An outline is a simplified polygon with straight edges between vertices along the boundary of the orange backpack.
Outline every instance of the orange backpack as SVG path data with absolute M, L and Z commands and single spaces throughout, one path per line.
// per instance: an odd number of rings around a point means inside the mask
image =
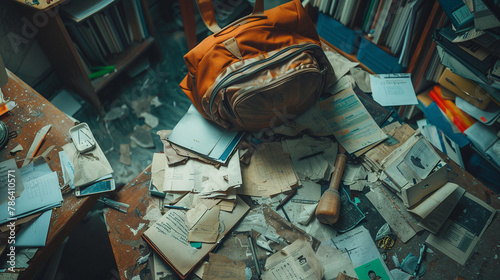
M 222 29 L 216 24 L 212 0 L 197 0 L 199 10 L 206 25 L 214 34 L 208 37 L 186 54 L 184 58 L 189 72 L 180 84 L 181 88 L 199 111 L 205 118 L 229 130 L 258 132 L 288 122 L 314 104 L 322 92 L 334 79 L 333 70 L 324 53 L 314 25 L 299 0 L 295 0 L 263 12 L 263 0 L 256 0 L 253 13 L 234 22 Z

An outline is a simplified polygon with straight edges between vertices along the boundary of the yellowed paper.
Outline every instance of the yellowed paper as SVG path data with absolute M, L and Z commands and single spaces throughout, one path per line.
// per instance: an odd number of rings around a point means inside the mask
M 271 196 L 290 190 L 294 187 L 298 186 L 298 179 L 293 167 L 292 162 L 289 156 L 283 154 L 281 142 L 272 142 L 270 143 L 264 143 L 258 146 L 249 165 L 242 167 L 242 171 L 243 183 L 241 187 L 237 189 L 237 193 L 247 195 L 264 197 Z
M 85 153 L 81 153 L 77 151 L 73 143 L 69 143 L 63 146 L 63 149 L 66 153 L 73 167 L 75 173 L 74 178 L 74 183 L 75 187 L 84 186 L 112 173 L 113 170 L 98 143 L 96 141 L 96 147 L 92 150 Z
M 179 275 L 186 276 L 215 246 L 215 244 L 202 243 L 202 247 L 199 249 L 192 248 L 187 240 L 189 231 L 186 221 L 186 211 L 182 210 L 171 209 L 146 231 L 143 236 L 146 240 L 162 257 L 166 261 L 174 268 Z M 219 223 L 221 228 L 221 232 L 216 241 L 220 241 L 232 228 L 248 211 L 249 207 L 242 199 L 238 198 L 235 209 L 230 213 L 222 211 L 219 216 Z M 181 200 L 178 205 L 184 205 Z M 189 199 L 189 195 L 184 198 Z
M 324 180 L 329 180 L 334 168 L 334 163 L 337 155 L 338 147 L 338 143 L 334 142 L 328 138 L 315 138 L 305 135 L 301 138 L 297 139 L 289 139 L 282 142 L 284 152 L 289 154 L 292 160 L 293 166 L 300 180 L 309 180 L 313 181 Z
M 408 211 L 417 215 L 423 219 L 418 223 L 432 233 L 437 233 L 453 210 L 458 202 L 464 194 L 465 190 L 456 184 L 449 182 L 437 190 L 424 200 Z
M 304 239 L 298 239 L 290 245 L 284 248 L 279 252 L 272 255 L 266 260 L 265 269 L 266 270 L 262 275 L 262 280 L 311 280 L 322 279 L 324 273 L 324 269 L 322 265 L 318 260 L 309 242 Z
M 163 185 L 165 173 L 166 159 L 165 155 L 160 153 L 154 153 L 151 168 L 151 172 L 152 184 L 159 190 L 157 191 L 163 192 Z
M 220 206 L 214 206 L 209 210 L 205 212 L 199 220 L 190 230 L 188 236 L 188 242 L 216 243 L 218 235 L 219 229 L 219 220 Z
M 192 191 L 198 193 L 202 196 L 207 197 L 212 197 L 211 193 L 220 192 L 225 192 L 232 187 L 238 187 L 242 184 L 241 171 L 237 152 L 229 161 L 227 166 L 222 166 L 218 168 L 212 165 L 199 162 L 195 160 L 189 160 L 185 165 L 167 166 L 165 168 L 164 191 Z
M 128 144 L 120 144 L 120 162 L 126 165 L 131 165 L 130 149 L 130 145 Z
M 221 280 L 225 279 L 238 280 L 245 280 L 246 278 L 245 272 L 246 264 L 244 261 L 233 260 L 226 256 L 217 254 L 210 253 L 209 258 L 209 263 L 205 265 L 202 279 L 207 280 Z

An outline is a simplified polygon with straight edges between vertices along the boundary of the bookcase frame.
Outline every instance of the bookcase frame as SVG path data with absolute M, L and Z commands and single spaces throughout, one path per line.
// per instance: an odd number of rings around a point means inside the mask
M 140 56 L 152 48 L 150 57 L 161 58 L 161 52 L 158 44 L 155 38 L 157 34 L 152 20 L 148 5 L 146 0 L 140 0 L 144 18 L 149 33 L 149 37 L 140 43 L 135 42 L 121 53 L 106 58 L 108 63 L 115 66 L 116 71 L 102 77 L 92 80 L 89 78 L 82 61 L 79 56 L 71 38 L 61 17 L 57 5 L 65 1 L 61 0 L 59 1 L 54 1 L 52 5 L 42 7 L 22 5 L 23 12 L 28 19 L 34 18 L 35 14 L 41 12 L 45 12 L 52 8 L 51 16 L 47 16 L 48 19 L 46 24 L 38 28 L 37 35 L 37 39 L 54 69 L 63 83 L 95 107 L 100 115 L 104 115 L 104 109 L 101 100 L 100 92 L 128 67 L 132 63 Z

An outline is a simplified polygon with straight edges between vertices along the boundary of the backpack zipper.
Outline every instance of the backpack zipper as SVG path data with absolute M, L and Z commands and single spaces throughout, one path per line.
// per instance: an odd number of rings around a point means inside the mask
M 318 48 L 316 49 L 321 49 L 321 47 L 317 45 L 309 42 L 306 46 L 298 45 L 290 46 L 277 52 L 277 53 L 267 58 L 260 61 L 257 61 L 231 73 L 227 76 L 222 79 L 216 86 L 212 92 L 213 93 L 210 98 L 209 107 L 211 119 L 215 121 L 213 114 L 213 103 L 220 89 L 227 86 L 226 83 L 231 77 L 259 64 L 264 63 L 273 59 L 284 53 L 290 49 L 299 48 L 299 49 L 273 62 L 271 65 L 279 63 L 303 51 Z M 253 70 L 252 72 L 237 78 L 229 82 L 231 83 L 239 81 L 241 79 L 246 78 L 246 76 L 251 75 L 269 66 L 270 65 L 266 65 Z M 227 112 L 232 115 L 233 119 L 235 117 L 232 110 Z

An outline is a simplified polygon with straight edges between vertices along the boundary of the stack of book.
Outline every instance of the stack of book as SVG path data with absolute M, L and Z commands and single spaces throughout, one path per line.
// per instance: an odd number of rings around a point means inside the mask
M 135 43 L 139 43 L 149 37 L 148 31 L 142 11 L 140 0 L 124 0 L 120 1 L 110 0 L 93 0 L 91 1 L 72 1 L 61 8 L 67 29 L 87 72 L 92 72 L 91 68 L 99 66 L 108 65 L 109 59 L 115 55 L 122 53 Z

